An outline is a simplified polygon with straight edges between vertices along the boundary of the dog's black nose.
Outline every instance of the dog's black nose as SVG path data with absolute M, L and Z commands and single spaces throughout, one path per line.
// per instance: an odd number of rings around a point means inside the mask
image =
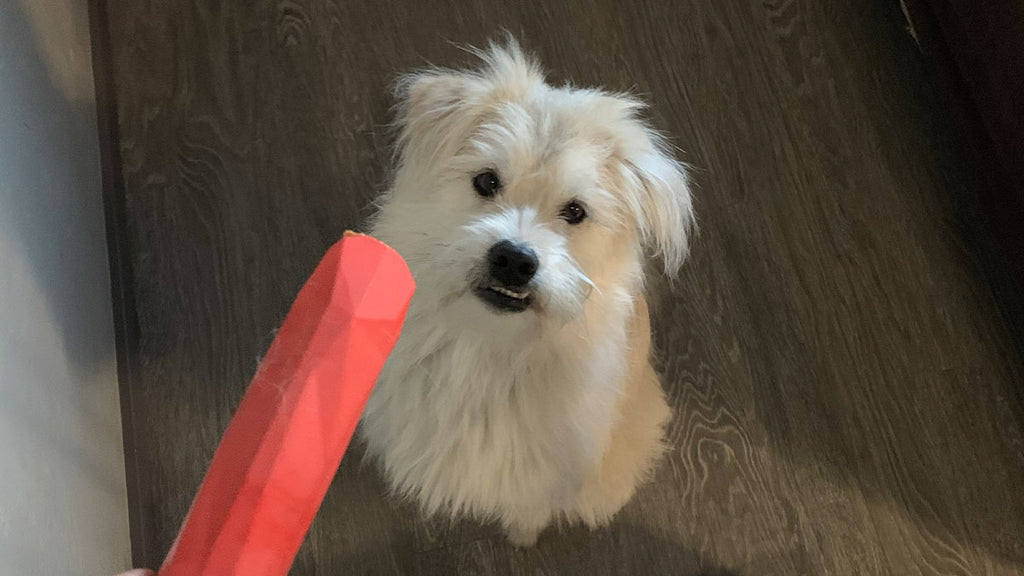
M 536 273 L 539 265 L 538 257 L 535 251 L 529 247 L 509 240 L 503 240 L 492 246 L 489 251 L 487 257 L 490 275 L 496 280 L 507 286 L 521 287 L 526 285 Z

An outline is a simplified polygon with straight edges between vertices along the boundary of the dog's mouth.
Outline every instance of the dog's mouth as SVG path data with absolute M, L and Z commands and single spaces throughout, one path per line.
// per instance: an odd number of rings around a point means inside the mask
M 475 295 L 491 308 L 500 312 L 523 312 L 529 308 L 533 300 L 533 295 L 527 287 L 514 287 L 497 284 L 483 284 L 474 289 Z

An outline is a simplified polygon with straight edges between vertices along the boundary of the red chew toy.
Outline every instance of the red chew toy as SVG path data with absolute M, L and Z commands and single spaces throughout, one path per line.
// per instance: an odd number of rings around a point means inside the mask
M 284 576 L 289 569 L 342 458 L 380 370 L 398 338 L 415 285 L 404 260 L 388 246 L 370 237 L 346 233 L 328 252 L 301 291 L 255 375 L 220 444 L 179 535 L 158 575 L 163 576 Z

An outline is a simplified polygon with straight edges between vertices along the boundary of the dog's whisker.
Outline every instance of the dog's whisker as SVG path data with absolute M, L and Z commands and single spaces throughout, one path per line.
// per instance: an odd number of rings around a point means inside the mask
M 600 288 L 586 275 L 580 272 L 580 279 L 592 289 L 598 293 L 598 294 L 602 294 Z

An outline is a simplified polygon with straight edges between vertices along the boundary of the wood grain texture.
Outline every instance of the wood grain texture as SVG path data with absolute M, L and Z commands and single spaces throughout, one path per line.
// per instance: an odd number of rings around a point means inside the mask
M 492 526 L 421 520 L 412 508 L 389 498 L 375 471 L 360 467 L 358 449 L 346 459 L 296 562 L 293 574 L 732 574 L 757 576 L 807 574 L 1024 574 L 1024 369 L 1005 316 L 986 281 L 985 243 L 975 242 L 977 172 L 959 153 L 959 139 L 894 2 L 811 2 L 800 0 L 517 2 L 265 0 L 243 5 L 204 0 L 106 0 L 122 165 L 126 235 L 139 331 L 131 349 L 137 378 L 129 385 L 141 515 L 136 561 L 158 565 L 173 538 L 223 429 L 292 298 L 321 255 L 345 228 L 357 227 L 387 176 L 389 85 L 396 74 L 430 63 L 457 66 L 470 58 L 450 41 L 480 45 L 504 26 L 521 36 L 546 64 L 553 80 L 632 90 L 652 102 L 652 121 L 671 136 L 695 169 L 701 237 L 679 281 L 652 280 L 656 343 L 675 417 L 669 433 L 673 448 L 657 475 L 609 528 L 592 533 L 576 528 L 545 532 L 535 550 L 513 550 Z

